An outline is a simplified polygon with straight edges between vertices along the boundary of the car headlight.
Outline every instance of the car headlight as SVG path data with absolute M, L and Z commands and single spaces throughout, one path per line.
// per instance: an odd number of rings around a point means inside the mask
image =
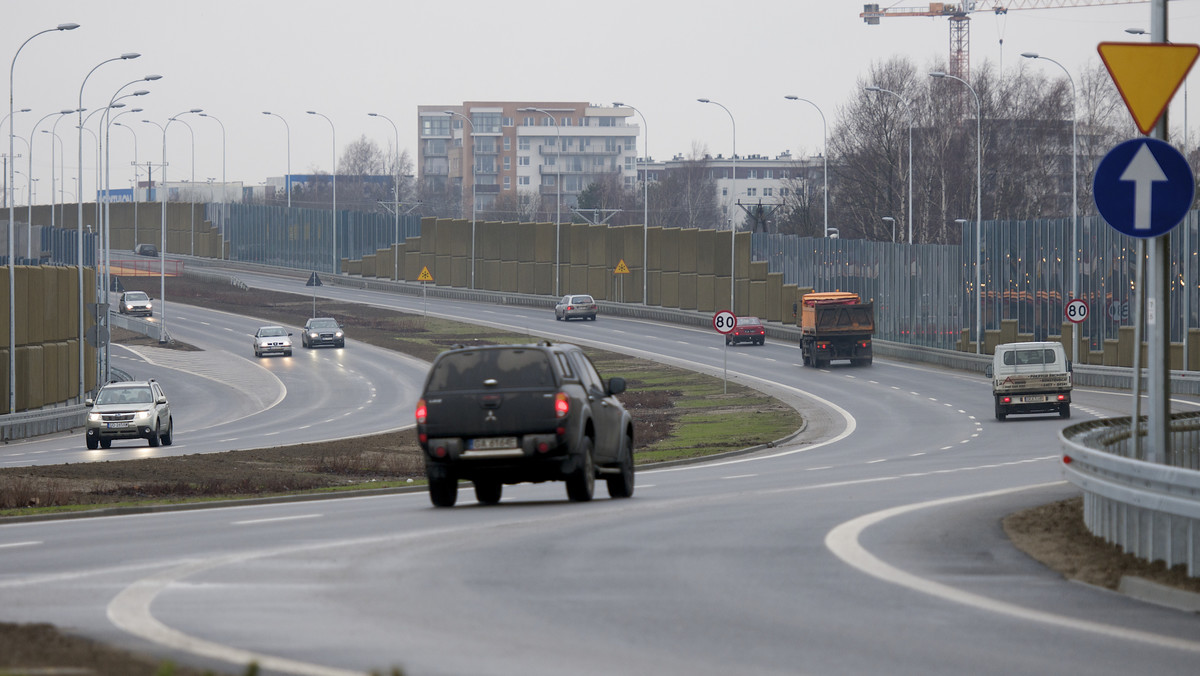
M 149 411 L 139 411 L 135 413 L 135 419 L 140 420 L 146 420 L 150 418 L 153 412 Z
M 315 332 L 310 332 L 310 338 L 317 338 L 318 336 L 319 335 Z
M 343 332 L 342 331 L 338 331 L 335 333 L 335 337 L 340 338 L 344 337 L 343 336 Z
M 89 422 L 101 422 L 102 418 L 101 414 L 97 413 L 89 413 L 87 417 Z

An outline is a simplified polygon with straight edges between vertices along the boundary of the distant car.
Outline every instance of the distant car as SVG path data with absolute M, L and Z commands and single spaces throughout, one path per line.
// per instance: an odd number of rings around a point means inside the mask
M 253 346 L 255 356 L 260 358 L 267 354 L 280 354 L 287 356 L 292 356 L 292 342 L 290 336 L 293 335 L 281 326 L 265 326 L 259 328 L 254 335 Z
M 131 381 L 110 383 L 101 389 L 94 400 L 86 399 L 85 404 L 90 407 L 85 424 L 85 442 L 88 449 L 110 448 L 113 439 L 147 439 L 151 447 L 173 444 L 173 421 L 168 401 L 160 385 L 153 379 L 146 381 Z
M 748 342 L 752 344 L 761 345 L 765 344 L 765 329 L 760 319 L 753 317 L 737 317 L 736 327 L 731 333 L 727 334 L 725 339 L 726 345 Z
M 555 305 L 555 320 L 568 320 L 574 318 L 578 318 L 595 321 L 599 307 L 591 295 L 566 295 Z
M 302 345 L 307 348 L 312 348 L 322 345 L 331 345 L 341 348 L 345 348 L 345 336 L 343 327 L 334 318 L 311 318 L 306 322 L 302 336 Z
M 156 257 L 159 255 L 158 251 L 155 245 L 151 244 L 138 244 L 135 248 L 134 253 L 138 255 Z
M 147 293 L 140 291 L 129 291 L 122 294 L 118 303 L 119 314 L 153 316 L 152 302 Z

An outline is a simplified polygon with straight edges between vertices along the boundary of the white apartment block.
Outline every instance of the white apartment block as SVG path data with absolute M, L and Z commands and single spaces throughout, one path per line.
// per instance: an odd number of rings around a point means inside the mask
M 465 201 L 474 191 L 476 209 L 488 210 L 500 195 L 538 191 L 543 199 L 555 200 L 561 192 L 563 210 L 576 205 L 579 194 L 590 184 L 604 175 L 618 173 L 627 188 L 637 186 L 637 140 L 642 129 L 629 121 L 634 111 L 627 107 L 607 107 L 578 102 L 467 102 L 457 105 L 418 105 L 418 134 L 417 173 L 422 180 L 451 188 L 461 185 Z

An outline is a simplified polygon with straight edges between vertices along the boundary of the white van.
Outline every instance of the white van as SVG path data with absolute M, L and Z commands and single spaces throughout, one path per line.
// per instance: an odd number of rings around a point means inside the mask
M 992 380 L 996 419 L 1003 421 L 1009 413 L 1021 414 L 1057 412 L 1062 418 L 1069 418 L 1072 384 L 1072 367 L 1060 342 L 1022 342 L 997 345 L 992 363 L 984 372 Z

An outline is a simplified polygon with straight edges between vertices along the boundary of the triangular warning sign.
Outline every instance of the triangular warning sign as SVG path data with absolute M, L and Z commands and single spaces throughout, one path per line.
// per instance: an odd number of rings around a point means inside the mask
M 427 282 L 433 281 L 433 278 L 427 266 L 424 266 L 418 277 L 418 281 Z
M 310 277 L 305 286 L 312 287 L 321 286 L 323 285 L 317 273 L 313 272 Z
M 1193 44 L 1141 43 L 1126 43 L 1107 42 L 1099 44 L 1097 49 L 1134 120 L 1139 130 L 1144 134 L 1149 134 L 1158 121 L 1200 54 L 1200 45 Z
M 622 258 L 615 269 L 615 274 L 630 274 L 630 269 Z

